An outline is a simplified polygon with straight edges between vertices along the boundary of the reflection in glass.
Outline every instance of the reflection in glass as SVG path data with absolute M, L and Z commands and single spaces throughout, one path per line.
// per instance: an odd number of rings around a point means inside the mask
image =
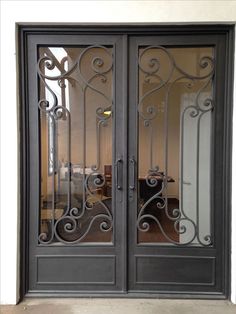
M 139 97 L 138 102 L 139 124 L 138 141 L 139 149 L 138 186 L 138 210 L 137 217 L 138 243 L 161 243 L 179 245 L 187 245 L 208 246 L 212 244 L 210 213 L 210 175 L 212 112 L 213 108 L 212 89 L 214 70 L 213 49 L 209 47 L 183 48 L 168 48 L 151 46 L 139 48 Z
M 67 244 L 78 244 L 82 242 L 111 242 L 113 224 L 112 203 L 112 115 L 113 97 L 112 93 L 113 77 L 113 63 L 112 48 L 101 46 L 88 46 L 86 47 L 40 47 L 39 52 L 38 72 L 40 81 L 40 98 L 39 102 L 41 137 L 41 201 L 39 243 L 44 244 L 62 243 Z

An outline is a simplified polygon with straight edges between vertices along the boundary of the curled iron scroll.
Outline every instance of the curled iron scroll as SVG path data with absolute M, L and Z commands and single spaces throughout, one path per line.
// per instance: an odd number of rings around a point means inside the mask
M 166 190 L 168 185 L 168 163 L 166 158 L 165 163 L 165 168 L 164 172 L 160 172 L 158 166 L 153 164 L 152 153 L 153 137 L 152 124 L 158 113 L 156 105 L 147 106 L 144 109 L 144 103 L 151 94 L 158 93 L 162 88 L 166 88 L 164 113 L 165 117 L 165 129 L 168 133 L 168 108 L 170 95 L 177 81 L 184 80 L 187 88 L 191 89 L 197 81 L 203 81 L 203 84 L 196 94 L 194 105 L 189 105 L 183 112 L 181 118 L 181 123 L 184 124 L 184 119 L 185 115 L 189 115 L 192 119 L 197 119 L 198 131 L 200 127 L 201 120 L 205 113 L 213 110 L 214 106 L 213 98 L 209 97 L 201 100 L 201 96 L 205 90 L 212 82 L 214 76 L 215 64 L 214 59 L 209 56 L 203 56 L 199 61 L 199 67 L 205 71 L 204 75 L 197 76 L 186 71 L 180 68 L 170 50 L 161 46 L 149 46 L 141 51 L 138 62 L 139 71 L 144 75 L 144 82 L 148 83 L 153 82 L 152 88 L 140 96 L 137 108 L 139 116 L 145 127 L 150 130 L 150 167 L 146 176 L 146 184 L 150 187 L 157 187 L 159 177 L 161 185 L 154 195 L 140 205 L 136 222 L 137 228 L 140 232 L 148 232 L 150 229 L 150 223 L 154 222 L 166 240 L 168 242 L 178 246 L 186 246 L 194 242 L 202 246 L 207 246 L 212 245 L 212 235 L 207 234 L 201 240 L 199 226 L 199 203 L 196 209 L 196 221 L 187 216 L 181 203 L 180 208 L 175 208 L 170 211 L 168 208 L 168 203 Z M 149 206 L 151 202 L 156 202 L 156 211 L 164 210 L 166 217 L 173 222 L 176 234 L 184 234 L 188 232 L 188 240 L 179 242 L 169 236 L 163 227 L 157 216 L 149 212 Z M 165 55 L 168 64 L 167 69 L 167 73 L 165 77 L 161 77 L 161 63 L 160 54 Z M 178 73 L 177 78 L 173 78 L 173 72 Z M 168 155 L 168 146 L 167 144 L 165 154 Z M 146 54 L 152 50 L 151 56 Z M 183 193 L 183 188 L 181 185 L 181 193 Z
M 61 75 L 49 75 L 48 71 L 55 69 L 57 64 L 51 55 L 45 55 L 38 60 L 38 74 L 41 82 L 51 95 L 51 100 L 44 98 L 40 99 L 38 103 L 39 110 L 52 120 L 54 125 L 62 119 L 66 122 L 67 128 L 67 158 L 66 162 L 68 169 L 68 174 L 70 174 L 72 169 L 71 156 L 71 113 L 66 107 L 58 104 L 58 99 L 56 94 L 50 86 L 49 81 L 57 81 L 60 88 L 65 88 L 66 81 L 78 84 L 83 92 L 84 97 L 84 101 L 83 105 L 86 106 L 86 96 L 87 90 L 91 90 L 104 98 L 104 106 L 99 104 L 95 113 L 97 120 L 97 141 L 96 162 L 91 167 L 92 172 L 83 179 L 83 201 L 82 208 L 78 208 L 71 205 L 71 190 L 70 175 L 68 175 L 67 186 L 67 204 L 63 211 L 63 213 L 60 217 L 56 217 L 55 200 L 55 177 L 56 155 L 51 162 L 53 168 L 52 189 L 52 216 L 50 222 L 50 230 L 47 232 L 40 232 L 38 239 L 39 243 L 45 245 L 51 244 L 56 241 L 58 241 L 64 244 L 77 245 L 86 237 L 96 221 L 99 223 L 100 231 L 105 232 L 111 231 L 113 227 L 113 217 L 110 208 L 93 193 L 90 184 L 100 189 L 105 183 L 105 179 L 102 173 L 99 173 L 100 163 L 100 128 L 107 125 L 107 121 L 111 118 L 111 114 L 108 115 L 104 112 L 113 107 L 113 99 L 98 88 L 92 83 L 99 79 L 104 85 L 107 81 L 107 75 L 113 70 L 113 51 L 104 46 L 98 45 L 93 45 L 83 49 L 75 63 L 69 66 L 69 69 L 65 70 L 65 63 L 68 57 L 64 57 L 60 62 Z M 90 64 L 90 72 L 93 74 L 87 78 L 82 69 L 83 60 L 94 48 L 99 55 L 92 58 Z M 86 226 L 82 233 L 80 222 L 85 213 L 91 213 Z M 99 213 L 93 213 L 94 202 L 99 203 L 101 210 Z M 106 60 L 102 59 L 104 54 L 107 55 Z M 76 234 L 72 238 L 65 236 Z M 47 68 L 47 75 L 44 73 Z

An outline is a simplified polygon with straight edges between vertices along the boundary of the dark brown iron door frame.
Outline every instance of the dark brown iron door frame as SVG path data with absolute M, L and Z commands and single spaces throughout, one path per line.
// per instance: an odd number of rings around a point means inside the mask
M 115 64 L 120 74 L 122 93 L 120 100 L 123 110 L 118 114 L 124 128 L 121 151 L 124 164 L 123 193 L 123 211 L 121 219 L 123 239 L 117 243 L 123 252 L 119 259 L 122 265 L 119 275 L 123 277 L 120 291 L 106 292 L 102 294 L 95 290 L 81 293 L 73 292 L 61 293 L 62 296 L 88 295 L 107 296 L 112 295 L 133 297 L 138 296 L 150 297 L 151 295 L 160 297 L 197 298 L 225 298 L 229 296 L 230 273 L 230 226 L 231 174 L 232 100 L 233 72 L 233 52 L 234 30 L 233 26 L 227 25 L 170 26 L 148 25 L 126 25 L 122 26 L 112 25 L 18 25 L 19 61 L 20 107 L 21 154 L 20 159 L 21 201 L 21 296 L 59 296 L 61 291 L 54 292 L 56 288 L 47 292 L 38 290 L 29 292 L 29 284 L 28 271 L 33 261 L 29 254 L 29 248 L 32 244 L 29 233 L 30 213 L 32 209 L 32 194 L 37 195 L 33 201 L 35 206 L 40 203 L 37 197 L 39 190 L 39 181 L 33 184 L 33 175 L 32 170 L 39 167 L 32 158 L 33 151 L 30 151 L 29 139 L 35 136 L 35 141 L 39 142 L 37 134 L 29 134 L 32 127 L 32 113 L 38 122 L 38 113 L 29 106 L 34 95 L 28 85 L 30 78 L 29 66 L 34 64 L 36 56 L 32 54 L 29 43 L 33 39 L 37 46 L 39 37 L 42 45 L 48 44 L 45 41 L 48 35 L 52 38 L 61 38 L 53 45 L 71 43 L 69 38 L 85 35 L 89 36 L 120 37 L 119 56 L 119 62 Z M 134 110 L 137 99 L 137 56 L 133 56 L 137 51 L 137 43 L 141 46 L 156 44 L 165 47 L 172 47 L 209 45 L 216 48 L 216 83 L 214 91 L 216 101 L 213 144 L 215 157 L 212 168 L 214 187 L 213 195 L 214 217 L 214 246 L 207 248 L 183 248 L 153 245 L 136 246 L 135 231 L 136 222 L 134 218 L 137 206 L 137 180 L 132 187 L 132 172 L 125 178 L 128 168 L 128 161 L 133 158 L 137 161 L 137 114 Z M 199 256 L 203 257 L 217 258 L 216 267 L 212 270 L 216 276 L 216 284 L 211 287 L 204 289 L 193 284 L 193 288 L 188 290 L 189 284 L 183 286 L 170 283 L 170 278 L 164 286 L 154 280 L 150 285 L 150 274 L 147 274 L 147 278 L 140 277 L 135 266 L 142 270 L 145 265 L 154 270 L 156 262 L 150 262 L 158 256 L 162 259 L 161 266 L 172 250 L 172 256 L 182 257 L 186 256 L 190 263 Z M 89 254 L 89 248 L 83 248 L 85 253 Z M 148 261 L 142 260 L 145 256 L 151 257 Z M 141 279 L 135 283 L 135 275 Z M 139 284 L 143 279 L 147 286 Z M 131 261 L 130 265 L 127 270 L 127 261 Z M 128 249 L 126 245 L 126 239 L 128 239 Z M 137 177 L 137 167 L 134 173 Z M 126 290 L 131 290 L 127 295 Z M 58 250 L 54 248 L 54 254 Z M 136 255 L 136 261 L 132 260 Z M 125 108 L 129 108 L 128 113 Z

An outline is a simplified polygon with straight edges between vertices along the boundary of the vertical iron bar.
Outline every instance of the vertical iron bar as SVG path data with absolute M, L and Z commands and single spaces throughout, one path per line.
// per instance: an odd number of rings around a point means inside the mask
M 154 169 L 153 160 L 153 128 L 152 121 L 150 121 L 148 125 L 148 126 L 150 129 L 150 170 Z
M 197 233 L 197 237 L 200 244 L 199 222 L 199 162 L 200 156 L 199 152 L 200 140 L 200 118 L 198 115 L 197 126 L 197 148 L 196 173 L 196 217 Z M 202 116 L 202 113 L 201 114 Z
M 72 169 L 71 160 L 71 119 L 69 110 L 66 109 L 67 117 L 67 147 L 68 165 L 68 208 L 72 207 L 71 206 L 71 173 Z
M 55 150 L 54 152 L 55 146 L 55 120 L 54 116 L 50 113 L 49 112 L 48 116 L 50 120 L 49 126 L 49 130 L 48 131 L 52 130 L 52 139 L 53 147 L 49 149 L 52 149 L 52 155 L 50 151 L 48 152 L 50 157 L 51 155 L 52 157 L 52 210 L 51 229 L 51 237 L 49 241 L 49 243 L 51 243 L 53 239 L 55 216 Z M 52 129 L 50 125 L 50 124 L 52 123 Z
M 168 130 L 169 132 L 168 125 L 169 103 L 169 95 L 170 87 L 168 87 L 166 92 L 165 101 L 165 108 L 164 113 L 165 111 L 164 124 L 164 134 L 165 140 L 164 138 L 165 144 L 165 151 L 164 149 L 165 155 L 165 159 L 164 157 L 165 162 L 164 181 L 164 186 L 163 190 L 165 190 L 165 209 L 167 213 L 168 211 L 168 198 L 167 191 L 168 173 Z
M 97 148 L 96 146 L 97 150 L 96 152 L 97 154 L 96 167 L 97 171 L 100 167 L 100 162 L 101 158 L 100 153 L 101 155 L 100 148 L 100 132 L 101 128 L 102 120 L 98 120 L 97 122 L 96 131 L 96 140 Z
M 83 145 L 83 180 L 82 184 L 83 188 L 83 206 L 85 206 L 86 196 L 85 179 L 85 172 L 86 154 L 86 123 L 85 118 L 86 120 L 85 105 L 85 92 L 86 88 L 82 88 L 82 94 L 83 92 L 82 101 L 82 111 L 83 109 L 82 116 L 82 121 Z
M 181 167 L 180 184 L 180 203 L 181 205 L 180 210 L 182 216 L 186 217 L 183 207 L 183 185 L 184 179 L 183 181 L 184 171 L 184 160 L 183 156 L 184 148 L 184 119 L 185 113 L 186 113 L 188 108 L 184 108 L 182 113 L 181 114 L 181 157 L 180 155 L 181 161 Z

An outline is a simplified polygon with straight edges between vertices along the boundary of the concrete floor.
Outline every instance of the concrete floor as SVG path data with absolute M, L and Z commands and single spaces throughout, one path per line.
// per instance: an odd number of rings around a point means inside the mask
M 28 299 L 15 306 L 1 306 L 0 314 L 7 314 L 72 314 L 76 313 L 81 314 L 173 314 L 194 314 L 198 313 L 203 314 L 236 314 L 236 306 L 227 301 L 179 300 L 169 300 L 147 299 L 92 299 Z

